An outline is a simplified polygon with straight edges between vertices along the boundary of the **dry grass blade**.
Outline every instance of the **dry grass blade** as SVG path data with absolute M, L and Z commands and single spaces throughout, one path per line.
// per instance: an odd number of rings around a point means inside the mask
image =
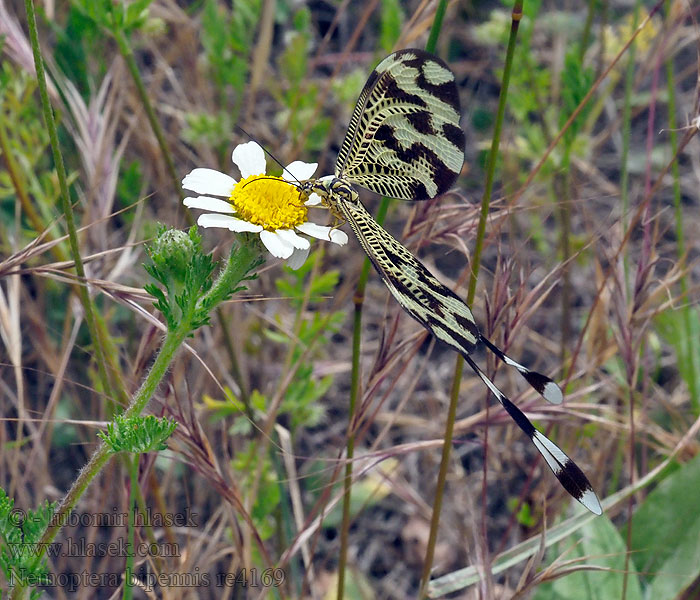
M 511 368 L 476 347 L 473 362 L 555 443 L 583 467 L 607 513 L 597 521 L 578 515 L 536 451 L 472 374 L 461 382 L 440 525 L 431 594 L 494 597 L 560 596 L 570 583 L 586 580 L 617 598 L 623 582 L 649 597 L 685 598 L 700 576 L 700 568 L 664 556 L 693 555 L 691 539 L 654 547 L 653 502 L 698 460 L 700 335 L 700 141 L 700 13 L 694 3 L 655 1 L 649 7 L 593 2 L 567 6 L 524 3 L 507 100 L 473 313 L 481 332 L 521 364 L 556 379 L 566 394 L 561 406 L 546 405 Z M 151 280 L 143 268 L 160 223 L 179 228 L 185 214 L 173 186 L 196 167 L 240 178 L 230 156 L 244 128 L 283 161 L 319 162 L 318 177 L 331 172 L 360 91 L 373 66 L 394 49 L 424 46 L 437 4 L 428 0 L 294 3 L 263 0 L 176 2 L 127 3 L 45 2 L 38 26 L 77 232 L 86 277 L 76 278 L 57 202 L 59 185 L 38 102 L 28 24 L 18 3 L 0 0 L 0 397 L 0 485 L 23 511 L 63 497 L 97 445 L 96 438 L 155 363 L 169 324 L 144 288 Z M 365 254 L 352 238 L 346 246 L 325 248 L 294 273 L 270 259 L 211 322 L 188 337 L 155 390 L 148 411 L 179 423 L 166 451 L 140 455 L 135 488 L 142 506 L 158 514 L 197 513 L 197 526 L 136 527 L 136 543 L 177 545 L 178 556 L 136 556 L 135 598 L 162 595 L 149 576 L 208 574 L 211 582 L 167 589 L 172 599 L 275 595 L 283 598 L 330 597 L 340 552 L 339 481 L 351 463 L 346 578 L 369 598 L 415 598 L 426 551 L 453 369 L 453 352 L 404 313 L 374 275 L 363 290 L 360 349 L 352 353 L 355 293 Z M 458 85 L 466 160 L 450 192 L 426 202 L 393 202 L 382 225 L 446 287 L 462 297 L 477 249 L 474 243 L 512 14 L 494 5 L 485 10 L 451 2 L 437 48 Z M 52 573 L 115 574 L 115 586 L 45 590 L 82 599 L 123 594 L 124 557 L 66 555 L 66 539 L 123 544 L 125 528 L 78 526 L 62 530 L 50 566 Z M 81 498 L 75 515 L 129 514 L 130 472 L 114 460 Z M 107 387 L 101 383 L 81 306 L 74 299 L 87 290 L 105 335 L 113 340 Z M 172 178 L 127 65 L 135 66 L 175 164 Z M 201 228 L 204 250 L 224 258 L 238 233 Z M 254 589 L 250 574 L 280 567 L 285 580 L 277 587 Z M 609 553 L 590 544 L 602 526 L 617 543 Z M 120 38 L 133 62 L 123 62 L 110 26 L 126 21 Z M 356 417 L 348 421 L 354 364 L 359 386 Z M 689 498 L 668 496 L 663 514 L 679 513 Z M 316 208 L 308 208 L 316 223 L 349 229 Z M 105 390 L 118 380 L 128 393 L 113 403 Z M 377 216 L 377 198 L 358 189 L 369 214 Z M 350 432 L 359 458 L 345 459 Z M 428 128 L 418 116 L 395 116 Z M 572 329 L 561 344 L 563 322 Z

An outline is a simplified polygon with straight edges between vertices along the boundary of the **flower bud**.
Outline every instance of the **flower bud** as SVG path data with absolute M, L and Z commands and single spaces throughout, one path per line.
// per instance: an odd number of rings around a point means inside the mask
M 195 241 L 185 232 L 175 229 L 162 229 L 149 248 L 149 255 L 155 266 L 169 281 L 180 285 L 184 283 L 187 272 L 197 248 Z

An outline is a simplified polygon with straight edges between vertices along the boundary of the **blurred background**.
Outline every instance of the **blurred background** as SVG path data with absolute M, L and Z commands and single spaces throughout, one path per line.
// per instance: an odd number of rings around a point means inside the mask
M 700 466 L 697 425 L 700 414 L 700 253 L 697 3 L 592 1 L 526 3 L 517 36 L 474 310 L 481 331 L 517 360 L 561 382 L 567 399 L 561 407 L 547 406 L 517 377 L 480 351 L 474 357 L 498 384 L 587 473 L 607 511 L 598 519 L 579 520 L 556 540 L 549 535 L 532 561 L 543 531 L 580 512 L 536 452 L 472 374 L 462 377 L 453 448 L 433 569 L 434 580 L 452 573 L 457 583 L 431 593 L 462 598 L 697 598 L 700 590 Z M 184 229 L 192 223 L 178 182 L 195 166 L 217 169 L 239 178 L 230 151 L 248 139 L 234 127 L 241 126 L 285 165 L 294 160 L 319 163 L 318 175 L 330 174 L 358 94 L 375 64 L 394 49 L 426 46 L 436 2 L 239 0 L 100 2 L 81 0 L 37 3 L 39 34 L 90 289 L 108 344 L 107 363 L 113 394 L 104 393 L 80 302 L 60 207 L 58 181 L 39 100 L 23 2 L 0 0 L 0 441 L 0 484 L 20 508 L 60 499 L 96 446 L 97 433 L 137 389 L 163 339 L 146 285 L 145 248 L 161 224 Z M 145 590 L 157 575 L 164 580 L 136 598 L 336 598 L 343 457 L 347 440 L 354 296 L 365 255 L 352 235 L 347 247 L 316 244 L 304 268 L 293 272 L 270 257 L 244 293 L 236 295 L 187 343 L 148 408 L 176 420 L 179 425 L 165 452 L 141 456 L 138 482 L 145 504 L 155 512 L 194 515 L 188 524 L 137 528 L 137 538 L 153 550 L 135 560 Z M 417 594 L 426 547 L 456 355 L 404 314 L 373 271 L 362 304 L 361 373 L 345 597 L 407 599 Z M 385 226 L 462 298 L 466 292 L 511 24 L 512 3 L 449 2 L 435 51 L 457 75 L 467 142 L 465 165 L 453 191 L 434 201 L 390 203 Z M 125 558 L 86 552 L 49 558 L 54 574 L 101 573 L 103 585 L 49 586 L 49 598 L 108 598 L 119 593 Z M 121 460 L 113 460 L 80 502 L 75 514 L 126 513 L 130 475 Z M 86 520 L 64 528 L 56 543 L 110 543 L 125 538 L 125 527 Z M 203 244 L 219 258 L 227 258 L 233 234 L 208 229 Z M 522 559 L 498 568 L 499 560 L 528 540 L 534 543 Z M 280 582 L 267 590 L 253 579 L 278 566 Z M 381 199 L 362 191 L 362 200 L 373 214 Z M 479 564 L 478 578 L 459 570 Z M 148 110 L 163 132 L 158 140 Z

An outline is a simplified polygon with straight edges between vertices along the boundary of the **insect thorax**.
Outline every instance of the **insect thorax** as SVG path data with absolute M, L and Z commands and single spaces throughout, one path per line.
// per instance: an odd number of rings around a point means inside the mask
M 339 205 L 342 202 L 350 204 L 356 204 L 360 201 L 358 194 L 347 181 L 336 177 L 330 178 L 309 180 L 302 183 L 299 187 L 302 196 L 308 197 L 311 193 L 316 193 L 322 198 L 323 202 L 331 211 L 335 216 L 343 218 Z

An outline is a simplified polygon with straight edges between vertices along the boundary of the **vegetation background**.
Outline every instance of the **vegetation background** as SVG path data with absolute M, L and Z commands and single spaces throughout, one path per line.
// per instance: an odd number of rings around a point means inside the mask
M 435 555 L 431 595 L 467 598 L 700 598 L 700 444 L 700 295 L 700 176 L 697 2 L 526 2 L 515 50 L 474 312 L 483 331 L 518 360 L 567 384 L 563 407 L 546 406 L 507 371 L 495 373 L 499 384 L 587 473 L 605 506 L 604 516 L 592 517 L 571 501 L 525 438 L 472 376 L 464 376 Z M 177 181 L 196 166 L 237 174 L 229 159 L 241 125 L 282 162 L 319 161 L 319 174 L 330 173 L 354 103 L 372 67 L 393 49 L 425 46 L 436 3 L 392 0 L 287 2 L 282 0 L 93 2 L 85 0 L 39 3 L 39 33 L 91 293 L 112 347 L 105 360 L 117 397 L 106 397 L 81 306 L 58 199 L 59 187 L 37 90 L 24 6 L 18 1 L 0 0 L 0 404 L 0 485 L 23 511 L 61 498 L 97 444 L 96 435 L 138 387 L 163 337 L 146 285 L 144 245 L 154 238 L 158 222 L 185 229 L 189 222 Z M 135 597 L 190 598 L 335 598 L 338 572 L 344 572 L 347 598 L 410 598 L 417 594 L 427 543 L 455 358 L 403 313 L 372 274 L 362 303 L 361 392 L 358 408 L 348 556 L 339 562 L 343 455 L 348 436 L 353 300 L 365 257 L 354 239 L 345 248 L 317 245 L 305 267 L 295 273 L 269 259 L 245 294 L 234 297 L 187 343 L 148 408 L 179 422 L 166 451 L 141 455 L 136 484 L 152 514 L 191 514 L 188 526 L 162 523 L 136 529 L 136 537 L 154 551 L 135 558 L 143 589 L 157 574 L 163 583 Z M 385 224 L 445 283 L 464 297 L 511 24 L 511 3 L 450 2 L 436 49 L 458 76 L 467 138 L 466 163 L 454 191 L 434 202 L 390 204 Z M 114 459 L 82 498 L 72 522 L 55 543 L 115 543 L 127 536 L 125 527 L 90 524 L 91 514 L 127 514 L 132 482 L 126 462 Z M 115 585 L 50 586 L 49 597 L 106 598 L 118 595 L 125 557 L 86 552 L 49 557 L 53 574 L 113 574 Z M 203 239 L 216 256 L 227 256 L 232 237 L 209 229 Z M 254 579 L 274 566 L 284 569 L 282 586 L 264 588 Z M 164 134 L 159 142 L 148 117 L 149 102 Z M 365 194 L 366 205 L 375 212 L 379 200 Z

